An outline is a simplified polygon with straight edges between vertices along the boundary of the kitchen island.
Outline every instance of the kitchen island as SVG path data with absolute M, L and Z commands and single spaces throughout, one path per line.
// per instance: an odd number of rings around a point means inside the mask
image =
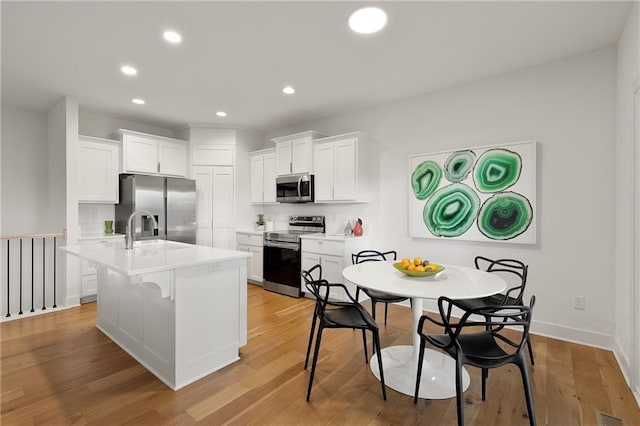
M 173 390 L 179 389 L 239 359 L 239 348 L 247 343 L 247 259 L 250 253 L 160 240 L 140 241 L 135 243 L 133 249 L 125 249 L 124 241 L 113 240 L 99 245 L 81 245 L 61 247 L 61 251 L 87 260 L 98 269 L 97 298 L 97 328 L 110 338 Z

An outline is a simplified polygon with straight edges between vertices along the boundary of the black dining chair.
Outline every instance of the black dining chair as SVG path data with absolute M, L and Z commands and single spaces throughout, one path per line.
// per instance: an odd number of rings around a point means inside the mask
M 494 260 L 483 256 L 475 256 L 474 261 L 476 269 L 498 274 L 506 280 L 508 284 L 506 292 L 481 298 L 463 299 L 458 299 L 457 303 L 463 311 L 467 311 L 487 306 L 504 305 L 522 305 L 525 287 L 527 282 L 528 270 L 528 265 L 518 260 L 512 259 L 498 259 Z M 534 356 L 530 339 L 527 339 L 527 346 L 532 366 L 535 365 Z
M 417 332 L 421 338 L 414 399 L 417 404 L 426 342 L 447 352 L 456 362 L 456 390 L 458 425 L 464 425 L 462 371 L 463 365 L 468 364 L 482 369 L 482 401 L 486 398 L 486 382 L 489 369 L 500 367 L 509 363 L 515 364 L 519 368 L 522 378 L 530 425 L 537 425 L 535 414 L 528 369 L 524 352 L 524 346 L 528 341 L 532 310 L 535 303 L 535 296 L 531 297 L 529 306 L 519 305 L 486 306 L 465 311 L 459 322 L 452 322 L 449 313 L 452 307 L 465 308 L 459 302 L 443 296 L 438 299 L 440 320 L 425 315 L 421 316 Z M 429 334 L 424 331 L 425 320 L 445 329 L 443 334 Z M 472 320 L 472 314 L 484 317 L 483 321 Z
M 307 289 L 316 299 L 304 368 L 306 370 L 315 329 L 318 323 L 317 333 L 315 337 L 315 346 L 306 399 L 309 402 L 323 331 L 326 328 L 346 328 L 362 330 L 365 363 L 368 363 L 366 335 L 367 330 L 372 332 L 379 370 L 382 389 L 383 399 L 386 400 L 386 391 L 383 370 L 378 327 L 375 321 L 362 305 L 353 298 L 344 284 L 340 283 L 330 283 L 322 277 L 322 270 L 321 265 L 316 265 L 308 270 L 300 271 Z M 348 301 L 344 302 L 329 299 L 331 293 L 336 291 L 343 292 Z
M 359 293 L 361 290 L 371 299 L 372 309 L 372 314 L 374 321 L 376 318 L 376 303 L 384 303 L 385 305 L 384 324 L 387 325 L 388 304 L 400 302 L 407 300 L 409 298 L 389 294 L 380 291 L 357 287 L 356 292 L 356 300 L 359 300 Z M 358 253 L 352 254 L 352 263 L 355 264 L 371 261 L 378 261 L 397 260 L 397 253 L 393 251 L 380 252 L 375 250 L 363 250 Z

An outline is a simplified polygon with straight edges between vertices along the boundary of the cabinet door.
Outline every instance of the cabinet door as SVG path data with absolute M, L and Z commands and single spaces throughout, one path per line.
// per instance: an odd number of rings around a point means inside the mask
M 288 175 L 292 173 L 291 169 L 292 157 L 291 141 L 284 142 L 280 142 L 276 144 L 277 170 L 277 175 Z
M 192 165 L 233 166 L 234 164 L 234 145 L 194 145 L 192 148 Z
M 342 256 L 321 255 L 321 267 L 322 265 L 323 278 L 332 283 L 342 283 L 343 281 L 342 275 L 343 265 Z M 346 295 L 343 289 L 331 289 L 330 293 L 330 297 L 337 300 L 346 301 L 350 300 Z M 356 296 L 353 293 L 352 296 Z
M 157 141 L 152 139 L 138 136 L 129 135 L 125 135 L 123 148 L 125 160 L 123 172 L 137 173 L 158 174 L 158 145 Z
M 119 146 L 112 144 L 80 139 L 78 158 L 79 180 L 79 193 L 78 198 L 80 202 L 118 203 L 118 182 L 119 160 Z
M 355 200 L 357 192 L 357 154 L 356 156 L 357 143 L 356 139 L 351 139 L 334 143 L 333 196 L 333 200 Z
M 311 253 L 303 251 L 301 254 L 301 270 L 310 270 L 314 266 L 321 263 L 320 255 L 315 253 Z M 309 295 L 310 291 L 306 288 L 305 283 L 303 278 L 301 276 L 301 291 Z
M 251 203 L 260 203 L 264 201 L 264 155 L 256 155 L 250 158 L 251 190 Z
M 333 144 L 327 144 L 314 145 L 313 164 L 315 184 L 314 188 L 316 201 L 329 201 L 333 199 L 333 163 L 334 159 L 333 148 Z
M 159 145 L 159 167 L 158 172 L 161 174 L 174 176 L 187 177 L 187 146 L 182 144 L 163 141 Z
M 293 140 L 291 143 L 291 173 L 295 174 L 308 173 L 311 168 L 311 146 L 310 139 L 305 137 Z
M 252 255 L 249 266 L 248 274 L 249 278 L 257 282 L 262 283 L 263 279 L 263 247 L 258 247 L 248 246 L 248 250 Z
M 263 158 L 263 200 L 265 203 L 270 202 L 276 202 L 276 153 L 270 154 L 265 154 Z
M 83 275 L 81 279 L 81 297 L 91 296 L 97 294 L 97 274 L 93 274 L 91 275 Z
M 212 208 L 213 230 L 213 247 L 221 248 L 232 249 L 234 245 L 234 167 L 217 166 L 212 168 Z
M 211 167 L 199 166 L 193 166 L 193 177 L 196 182 L 196 243 L 199 245 L 212 246 L 212 199 L 213 189 L 212 185 L 213 179 L 213 173 Z

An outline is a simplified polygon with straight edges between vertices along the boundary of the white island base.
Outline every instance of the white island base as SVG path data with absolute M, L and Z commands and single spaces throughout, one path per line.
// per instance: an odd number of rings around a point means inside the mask
M 97 298 L 97 327 L 106 335 L 172 389 L 177 390 L 239 359 L 239 348 L 247 344 L 247 263 L 248 253 L 165 241 L 138 242 L 132 250 L 124 250 L 124 243 L 110 243 L 103 247 L 73 246 L 60 248 L 66 253 L 80 257 L 94 264 L 98 271 Z
M 179 389 L 239 359 L 239 347 L 246 345 L 246 259 L 230 261 L 129 277 L 105 268 L 99 268 L 97 327 L 174 391 Z

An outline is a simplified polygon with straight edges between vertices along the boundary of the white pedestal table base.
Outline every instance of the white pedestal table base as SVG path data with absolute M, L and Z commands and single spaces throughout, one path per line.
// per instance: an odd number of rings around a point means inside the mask
M 443 353 L 429 349 L 425 349 L 419 397 L 425 399 L 444 399 L 456 397 L 455 380 L 455 361 L 449 356 Z M 414 352 L 414 346 L 405 345 L 388 347 L 381 350 L 385 382 L 388 387 L 412 397 L 414 396 L 417 371 L 417 364 L 418 354 Z M 376 353 L 368 362 L 372 371 L 379 381 L 380 377 Z M 470 381 L 468 372 L 463 367 L 463 391 L 468 388 Z

